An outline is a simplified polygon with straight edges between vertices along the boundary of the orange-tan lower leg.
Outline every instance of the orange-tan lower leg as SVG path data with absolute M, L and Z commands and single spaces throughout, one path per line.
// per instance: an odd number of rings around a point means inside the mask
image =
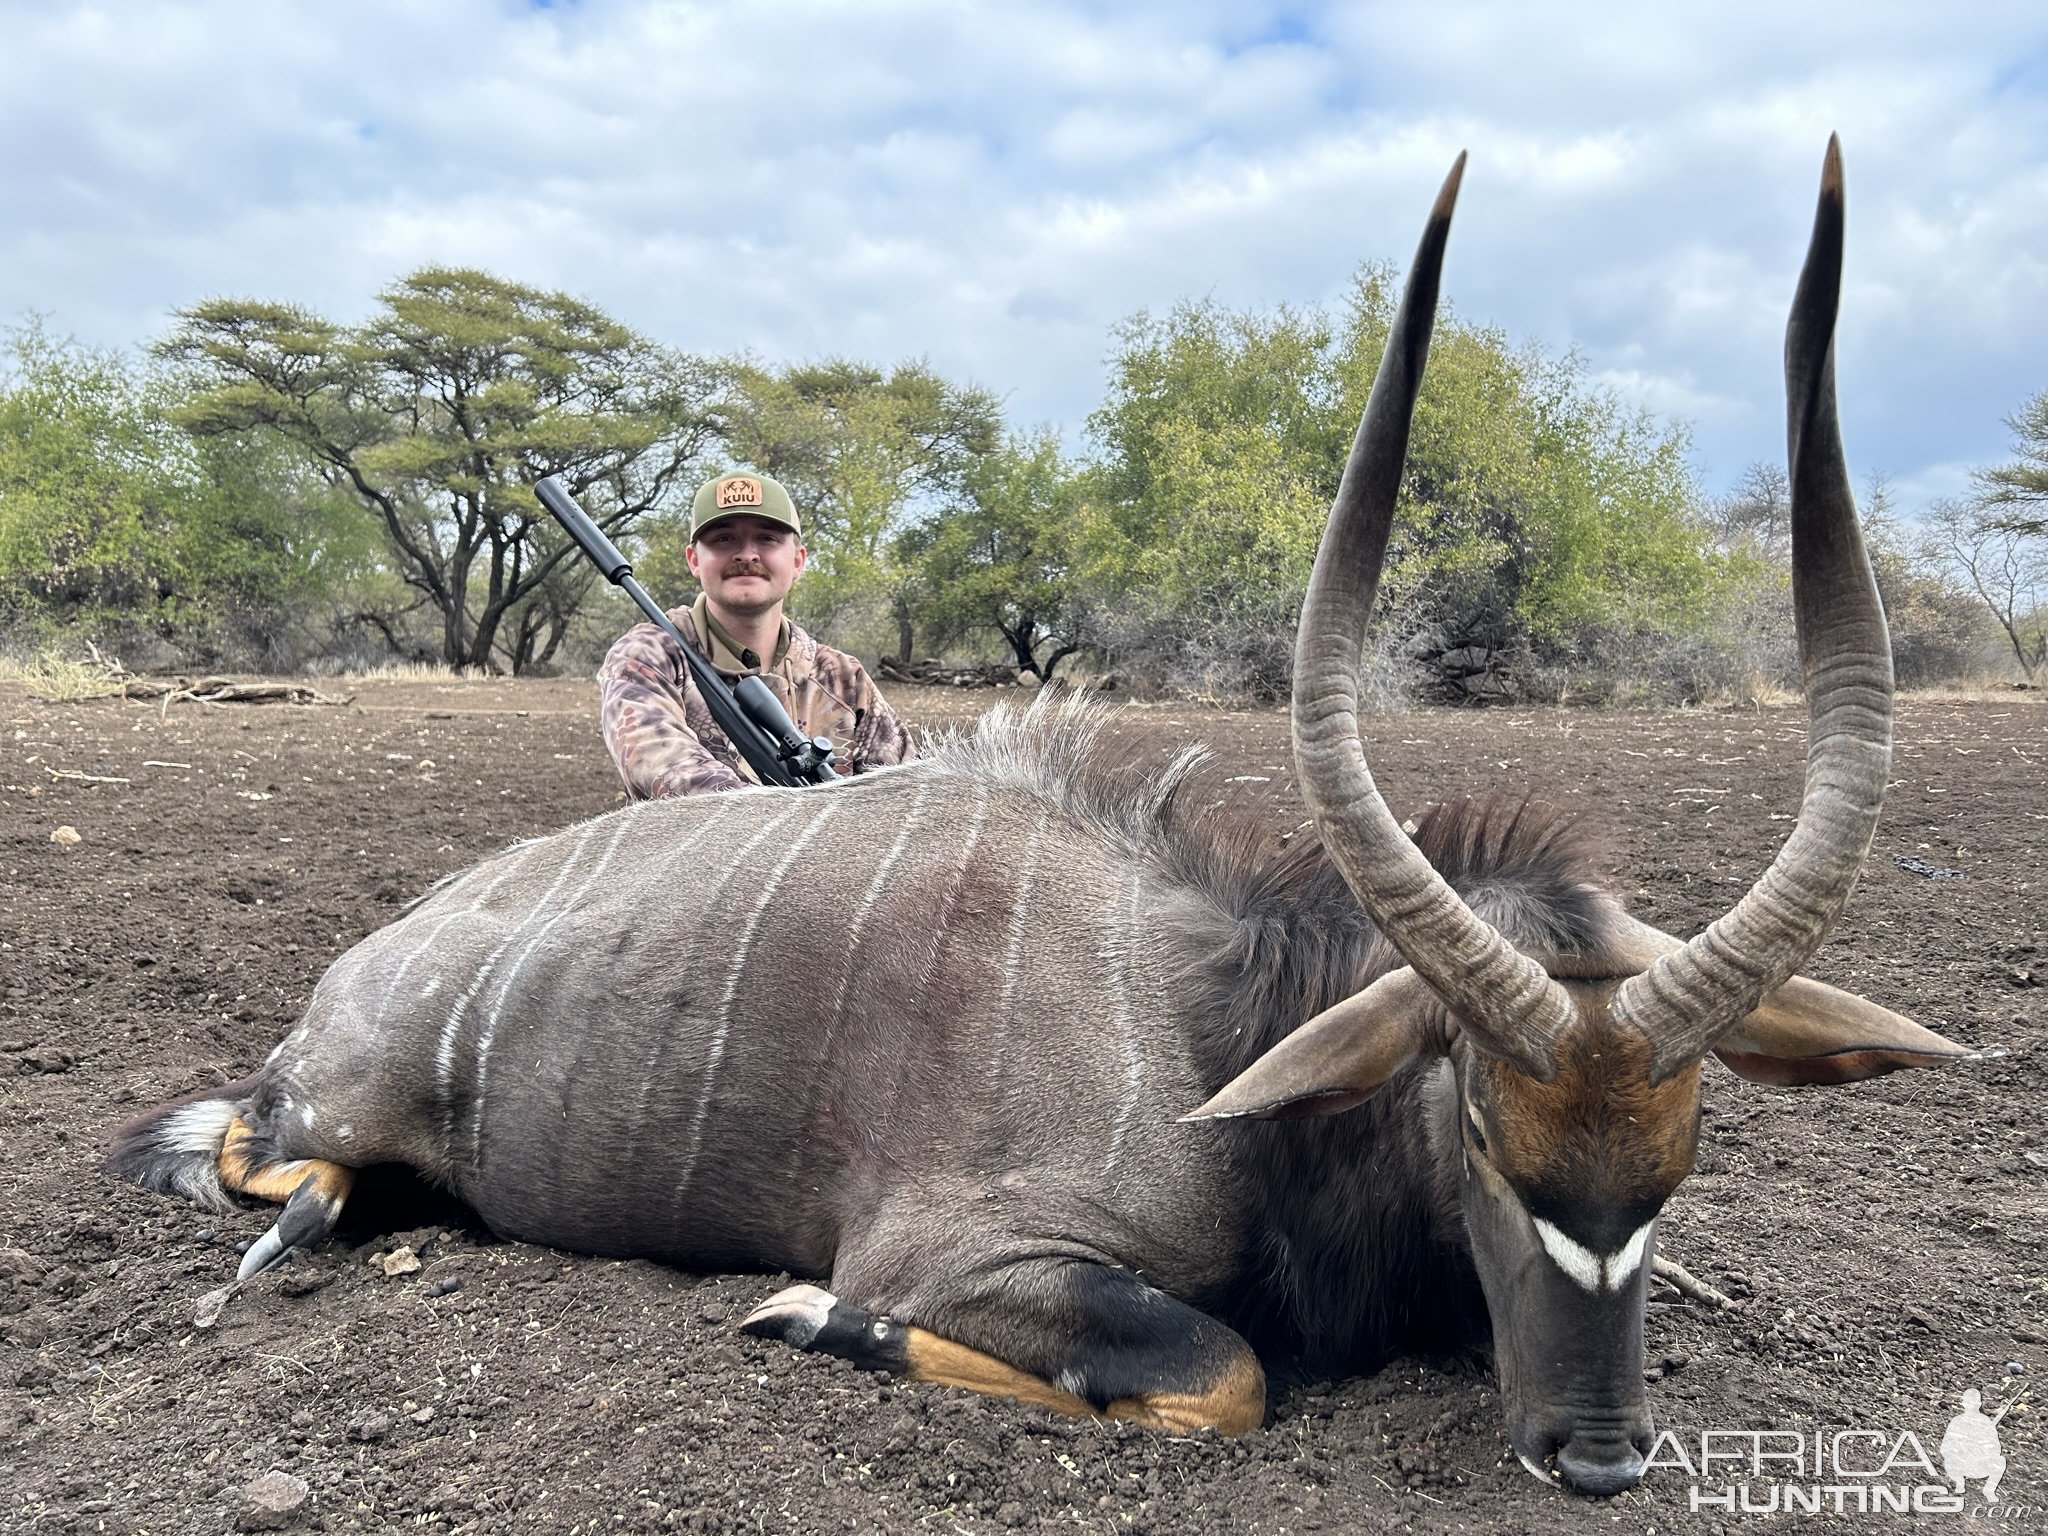
M 232 1121 L 219 1156 L 220 1177 L 226 1187 L 257 1198 L 281 1202 L 285 1206 L 276 1223 L 247 1249 L 237 1279 L 246 1280 L 286 1258 L 293 1250 L 315 1246 L 333 1230 L 353 1183 L 355 1169 L 322 1159 L 279 1159 L 266 1141 L 238 1116 Z
M 1262 1368 L 1250 1356 L 1232 1361 L 1214 1386 L 1199 1392 L 1149 1392 L 1118 1399 L 1099 1410 L 1076 1395 L 981 1352 L 913 1326 L 904 1329 L 908 1374 L 914 1379 L 1010 1398 L 1070 1415 L 1127 1420 L 1154 1428 L 1182 1431 L 1211 1428 L 1227 1435 L 1246 1433 L 1264 1423 L 1266 1388 Z
M 269 1161 L 261 1139 L 239 1115 L 231 1123 L 218 1160 L 223 1186 L 244 1194 L 281 1203 L 288 1201 L 312 1175 L 317 1194 L 339 1206 L 353 1187 L 354 1169 L 320 1159 L 290 1159 Z
M 1124 1419 L 1157 1428 L 1184 1431 L 1210 1427 L 1226 1434 L 1244 1433 L 1262 1424 L 1266 1408 L 1263 1370 L 1248 1347 L 1231 1335 L 1227 1343 L 1214 1339 L 1203 1358 L 1163 1349 L 1158 1380 L 1209 1379 L 1194 1390 L 1145 1390 L 1116 1397 L 1100 1408 L 1088 1399 L 1084 1356 L 1071 1386 L 1044 1379 L 985 1352 L 914 1325 L 907 1325 L 846 1302 L 814 1285 L 796 1285 L 770 1298 L 741 1324 L 744 1330 L 758 1336 L 779 1338 L 799 1348 L 835 1354 L 866 1367 L 923 1381 L 1012 1399 L 1073 1416 Z

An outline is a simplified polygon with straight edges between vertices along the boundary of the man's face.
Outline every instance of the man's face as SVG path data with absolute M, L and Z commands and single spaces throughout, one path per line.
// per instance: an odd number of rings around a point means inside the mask
M 729 614 L 753 616 L 777 610 L 806 564 L 806 550 L 796 535 L 783 526 L 751 515 L 740 514 L 721 519 L 701 529 L 686 551 L 689 567 L 704 588 L 713 608 Z

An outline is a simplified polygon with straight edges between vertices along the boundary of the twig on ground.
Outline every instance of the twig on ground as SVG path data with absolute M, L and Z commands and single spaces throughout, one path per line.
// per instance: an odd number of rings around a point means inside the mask
M 1658 1255 L 1653 1262 L 1653 1274 L 1689 1298 L 1728 1311 L 1739 1311 L 1742 1304 L 1708 1283 L 1700 1280 L 1675 1261 Z

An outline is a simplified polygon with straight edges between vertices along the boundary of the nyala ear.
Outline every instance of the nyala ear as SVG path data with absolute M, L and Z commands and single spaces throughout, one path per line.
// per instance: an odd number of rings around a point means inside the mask
M 1258 1060 L 1183 1121 L 1239 1117 L 1278 1118 L 1331 1114 L 1357 1106 L 1398 1070 L 1427 1049 L 1442 1050 L 1444 1008 L 1434 992 L 1410 969 L 1404 966 L 1308 1021 Z
M 1732 1070 L 1748 1080 L 1773 1085 L 1827 1085 L 1857 1081 L 1900 1069 L 1995 1058 L 2002 1050 L 1977 1051 L 1954 1044 L 1915 1023 L 1851 993 L 1797 976 L 1772 993 L 1714 1046 L 1714 1053 Z

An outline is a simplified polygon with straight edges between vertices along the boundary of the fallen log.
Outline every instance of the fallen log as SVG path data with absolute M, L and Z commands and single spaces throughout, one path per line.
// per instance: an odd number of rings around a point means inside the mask
M 352 702 L 353 694 L 331 698 L 304 684 L 272 681 L 238 682 L 223 677 L 211 676 L 195 680 L 183 678 L 127 678 L 119 681 L 122 697 L 141 700 L 158 699 L 167 707 L 170 703 L 195 702 L 211 704 L 279 702 L 306 705 L 344 705 Z

